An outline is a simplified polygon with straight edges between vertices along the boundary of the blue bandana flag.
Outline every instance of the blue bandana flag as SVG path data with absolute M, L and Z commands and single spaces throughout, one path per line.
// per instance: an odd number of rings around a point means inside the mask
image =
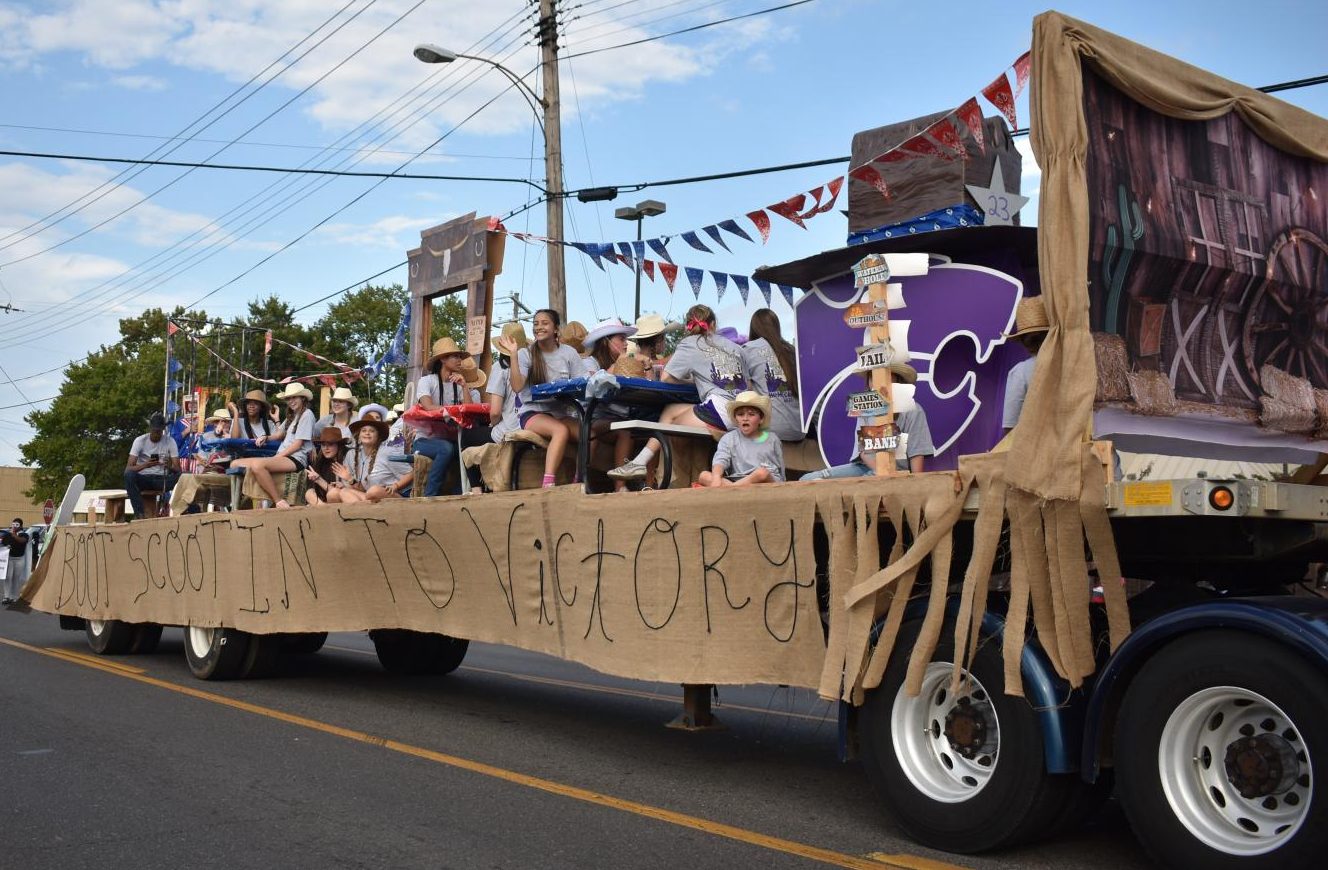
M 695 297 L 699 300 L 704 272 L 700 268 L 685 267 L 685 271 L 692 288 Z

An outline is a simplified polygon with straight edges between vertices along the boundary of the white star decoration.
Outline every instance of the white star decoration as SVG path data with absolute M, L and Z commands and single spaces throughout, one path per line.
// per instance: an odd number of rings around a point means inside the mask
M 988 226 L 1001 225 L 1012 225 L 1014 215 L 1028 202 L 1030 198 L 1006 191 L 1000 159 L 996 159 L 989 187 L 984 188 L 974 185 L 965 185 L 984 213 L 985 219 L 984 224 Z

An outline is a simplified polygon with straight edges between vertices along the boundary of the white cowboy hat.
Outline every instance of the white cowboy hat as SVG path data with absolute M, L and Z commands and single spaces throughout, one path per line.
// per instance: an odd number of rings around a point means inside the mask
M 602 321 L 589 331 L 582 340 L 582 345 L 586 352 L 593 352 L 595 343 L 602 339 L 615 335 L 631 336 L 637 333 L 637 327 L 625 325 L 618 318 L 612 318 Z
M 370 403 L 361 408 L 357 420 L 363 420 L 365 415 L 372 411 L 378 412 L 382 421 L 386 421 L 389 411 L 385 406 L 375 403 Z
M 284 390 L 276 398 L 283 401 L 293 398 L 303 398 L 307 401 L 312 400 L 313 396 L 312 392 L 302 384 L 298 382 L 291 382 L 286 385 Z
M 350 403 L 353 410 L 358 406 L 359 401 L 348 387 L 343 386 L 335 389 L 331 397 L 331 401 L 345 401 Z
M 653 313 L 640 316 L 637 320 L 635 337 L 640 340 L 656 337 L 667 330 L 667 326 L 662 316 Z
M 207 423 L 217 420 L 229 421 L 231 418 L 229 411 L 225 408 L 218 408 L 206 417 L 204 422 Z

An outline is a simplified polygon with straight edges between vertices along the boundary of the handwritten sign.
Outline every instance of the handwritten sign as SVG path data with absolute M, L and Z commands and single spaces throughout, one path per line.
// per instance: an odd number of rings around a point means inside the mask
M 864 461 L 874 457 L 878 452 L 894 453 L 899 445 L 899 431 L 897 426 L 887 423 L 873 425 L 865 425 L 860 428 L 858 434 L 858 445 L 860 454 Z
M 864 328 L 875 325 L 886 324 L 888 316 L 888 309 L 885 300 L 875 300 L 877 301 L 860 302 L 849 306 L 844 312 L 845 323 L 851 328 Z
M 487 343 L 488 333 L 488 323 L 485 315 L 467 317 L 466 340 L 466 351 L 475 357 L 484 352 Z
M 857 347 L 857 370 L 868 370 L 886 368 L 893 364 L 896 360 L 898 355 L 888 340 L 880 344 Z
M 865 391 L 850 394 L 847 398 L 847 413 L 849 417 L 869 417 L 882 416 L 888 412 L 890 406 L 888 401 L 879 393 L 875 391 Z
M 887 283 L 891 275 L 889 263 L 884 257 L 876 256 L 867 256 L 858 261 L 853 267 L 855 288 L 864 288 L 872 284 Z

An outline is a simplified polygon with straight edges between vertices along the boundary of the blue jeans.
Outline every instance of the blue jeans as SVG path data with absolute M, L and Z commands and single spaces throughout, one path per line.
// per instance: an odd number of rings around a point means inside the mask
M 456 456 L 456 443 L 451 440 L 428 438 L 417 438 L 414 442 L 414 451 L 431 458 L 432 462 L 424 487 L 423 494 L 427 497 L 441 495 L 449 473 Z
M 803 480 L 817 480 L 835 478 L 852 478 L 875 475 L 874 470 L 856 458 L 850 463 L 807 473 L 798 479 Z
M 162 491 L 158 503 L 159 507 L 165 502 L 167 492 L 171 491 L 179 478 L 180 473 L 173 470 L 167 470 L 163 475 L 148 474 L 126 470 L 124 474 L 124 485 L 136 519 L 145 516 L 141 493 L 141 489 L 156 490 Z

